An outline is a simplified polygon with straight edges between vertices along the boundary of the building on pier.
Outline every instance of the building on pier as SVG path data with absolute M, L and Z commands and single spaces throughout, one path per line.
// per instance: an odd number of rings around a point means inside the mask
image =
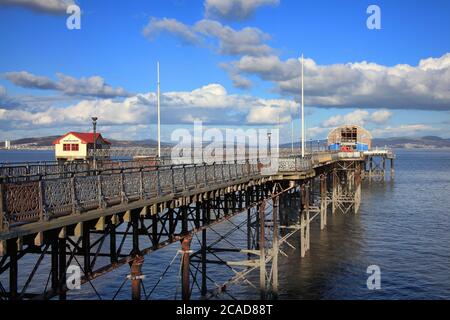
M 371 149 L 372 137 L 371 133 L 360 126 L 354 125 L 344 125 L 334 129 L 329 133 L 327 138 L 328 144 L 328 149 L 334 151 L 367 151 Z
M 55 147 L 55 157 L 57 161 L 81 161 L 90 160 L 92 152 L 90 151 L 94 149 L 94 133 L 69 132 L 56 140 L 53 143 Z M 110 142 L 103 138 L 100 133 L 96 133 L 96 149 L 99 150 L 97 157 L 99 160 L 105 158 L 105 153 L 100 152 L 100 150 L 109 149 L 111 144 Z

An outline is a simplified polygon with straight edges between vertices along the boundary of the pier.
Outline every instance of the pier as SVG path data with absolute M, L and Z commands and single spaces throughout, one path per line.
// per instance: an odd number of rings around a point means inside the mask
M 278 294 L 278 271 L 279 255 L 283 246 L 294 247 L 304 257 L 310 248 L 310 224 L 319 219 L 321 231 L 326 232 L 328 214 L 357 214 L 361 203 L 361 183 L 363 179 L 381 180 L 385 177 L 386 163 L 390 161 L 391 178 L 394 174 L 393 165 L 395 155 L 389 150 L 354 152 L 326 151 L 307 154 L 303 157 L 296 155 L 279 156 L 277 172 L 264 174 L 261 162 L 245 160 L 228 163 L 171 165 L 159 164 L 149 165 L 141 161 L 115 162 L 114 166 L 100 166 L 94 170 L 87 164 L 33 164 L 1 166 L 0 240 L 0 298 L 5 299 L 66 299 L 68 288 L 66 282 L 68 265 L 79 265 L 82 274 L 81 283 L 85 284 L 120 267 L 130 267 L 131 299 L 149 298 L 143 291 L 141 269 L 145 256 L 172 244 L 178 245 L 181 262 L 181 299 L 188 300 L 191 296 L 194 282 L 205 299 L 223 294 L 230 284 L 246 280 L 246 274 L 259 271 L 259 288 L 261 299 L 275 299 Z M 206 231 L 238 215 L 245 215 L 244 224 L 235 227 L 247 232 L 247 244 L 246 248 L 228 249 L 221 247 L 221 241 L 208 242 Z M 220 286 L 210 286 L 207 270 L 210 263 L 222 264 L 235 270 L 235 276 Z M 40 265 L 45 256 L 50 256 L 51 265 L 48 284 L 42 284 L 42 292 L 30 291 L 29 284 L 41 271 Z M 38 257 L 29 275 L 21 272 L 21 260 L 31 255 Z M 299 211 L 295 220 L 290 220 L 279 211 L 280 206 L 294 206 Z M 236 259 L 224 261 L 218 258 L 217 251 L 236 252 Z M 201 248 L 196 252 L 190 249 L 193 236 L 201 238 Z M 298 232 L 301 242 L 293 245 L 288 240 Z M 19 284 L 19 275 L 27 279 Z M 219 239 L 226 240 L 226 234 Z

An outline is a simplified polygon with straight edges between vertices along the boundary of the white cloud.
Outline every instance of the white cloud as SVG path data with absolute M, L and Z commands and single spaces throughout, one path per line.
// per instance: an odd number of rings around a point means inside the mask
M 205 12 L 206 16 L 216 17 L 228 20 L 243 20 L 248 18 L 260 7 L 270 5 L 275 6 L 279 4 L 279 0 L 205 0 L 204 4 L 205 8 Z
M 240 30 L 236 30 L 228 26 L 224 26 L 219 22 L 206 19 L 198 21 L 195 25 L 191 26 L 182 23 L 174 19 L 168 19 L 166 18 L 160 19 L 152 17 L 147 25 L 144 27 L 143 34 L 151 41 L 155 40 L 157 36 L 163 33 L 168 33 L 173 35 L 183 43 L 197 45 L 211 48 L 216 52 L 223 55 L 246 55 L 255 56 L 264 55 L 272 52 L 272 48 L 263 43 L 271 38 L 269 35 L 256 28 L 246 27 Z
M 413 66 L 401 64 L 390 67 L 368 62 L 359 62 L 343 64 L 319 65 L 312 59 L 305 59 L 305 96 L 307 104 L 322 107 L 352 107 L 402 109 L 450 110 L 450 52 L 441 57 L 421 60 L 417 66 Z M 280 93 L 290 95 L 298 95 L 300 84 L 300 62 L 296 59 L 289 59 L 282 61 L 276 56 L 271 55 L 262 57 L 244 56 L 239 60 L 228 64 L 228 68 L 233 74 L 250 75 L 256 76 L 263 80 L 272 82 Z
M 144 27 L 143 32 L 144 36 L 150 40 L 154 40 L 158 35 L 165 32 L 170 33 L 183 42 L 193 44 L 199 44 L 201 41 L 200 37 L 192 29 L 192 27 L 186 25 L 174 19 L 170 19 L 166 18 L 160 19 L 152 17 L 147 25 Z
M 347 124 L 351 124 L 363 126 L 369 123 L 382 124 L 389 120 L 392 115 L 390 111 L 383 109 L 370 113 L 366 110 L 361 109 L 357 109 L 344 115 L 336 115 L 329 118 L 321 123 L 321 127 L 328 128 L 336 127 L 342 125 Z
M 66 10 L 68 6 L 76 3 L 72 0 L 1 0 L 0 5 L 10 6 L 14 6 L 23 7 L 38 12 L 50 14 L 66 14 Z
M 392 115 L 392 114 L 389 110 L 383 109 L 372 113 L 371 116 L 371 121 L 375 123 L 385 123 Z
M 218 84 L 210 84 L 190 91 L 180 92 L 166 92 L 161 95 L 162 120 L 163 124 L 186 124 L 199 119 L 206 122 L 205 124 L 236 125 L 262 123 L 277 123 L 277 117 L 269 116 L 274 109 L 282 115 L 280 120 L 284 122 L 289 120 L 286 115 L 289 110 L 298 108 L 297 104 L 293 101 L 281 99 L 263 99 L 252 96 L 229 94 L 224 87 Z M 156 103 L 156 93 L 145 93 L 126 98 L 120 101 L 110 99 L 98 100 L 83 100 L 65 107 L 52 107 L 42 110 L 20 110 L 16 109 L 10 110 L 0 107 L 0 122 L 2 126 L 35 128 L 85 125 L 90 123 L 90 117 L 95 115 L 103 125 L 146 125 L 155 121 Z
M 288 109 L 280 107 L 270 106 L 265 106 L 263 107 L 256 107 L 252 108 L 247 116 L 248 123 L 253 124 L 268 124 L 283 123 L 290 122 L 292 117 L 287 113 Z
M 37 76 L 26 71 L 22 71 L 18 72 L 6 72 L 4 77 L 14 84 L 21 87 L 28 88 L 46 90 L 53 90 L 60 91 L 68 95 L 92 96 L 105 98 L 122 97 L 131 95 L 124 89 L 120 87 L 114 88 L 107 84 L 105 82 L 103 78 L 99 76 L 85 77 L 78 79 L 59 73 L 57 75 L 58 81 L 54 81 L 49 78 L 41 76 Z

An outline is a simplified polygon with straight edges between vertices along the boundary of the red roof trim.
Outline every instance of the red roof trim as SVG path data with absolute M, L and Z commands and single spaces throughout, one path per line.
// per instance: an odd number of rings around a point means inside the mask
M 69 132 L 63 136 L 57 139 L 52 143 L 55 144 L 53 145 L 61 143 L 59 142 L 66 137 L 71 134 L 79 139 L 84 143 L 86 144 L 89 143 L 94 143 L 94 137 L 93 133 L 70 132 Z M 96 137 L 98 141 L 100 138 L 103 142 L 110 145 L 111 143 L 105 139 L 104 139 L 100 133 L 96 133 Z

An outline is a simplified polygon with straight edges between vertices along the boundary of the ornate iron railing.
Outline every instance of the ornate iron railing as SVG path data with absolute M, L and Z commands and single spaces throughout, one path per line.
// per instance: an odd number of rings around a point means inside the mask
M 81 214 L 87 211 L 105 208 L 120 204 L 124 204 L 139 200 L 147 200 L 196 188 L 202 188 L 210 185 L 223 183 L 233 180 L 245 178 L 251 178 L 260 174 L 258 163 L 239 162 L 208 165 L 150 166 L 131 168 L 110 169 L 72 173 L 68 176 L 51 178 L 41 175 L 32 176 L 28 181 L 20 181 L 15 178 L 5 180 L 1 183 L 0 212 L 0 232 L 5 230 L 14 225 L 40 221 L 45 221 L 61 216 L 73 214 Z

